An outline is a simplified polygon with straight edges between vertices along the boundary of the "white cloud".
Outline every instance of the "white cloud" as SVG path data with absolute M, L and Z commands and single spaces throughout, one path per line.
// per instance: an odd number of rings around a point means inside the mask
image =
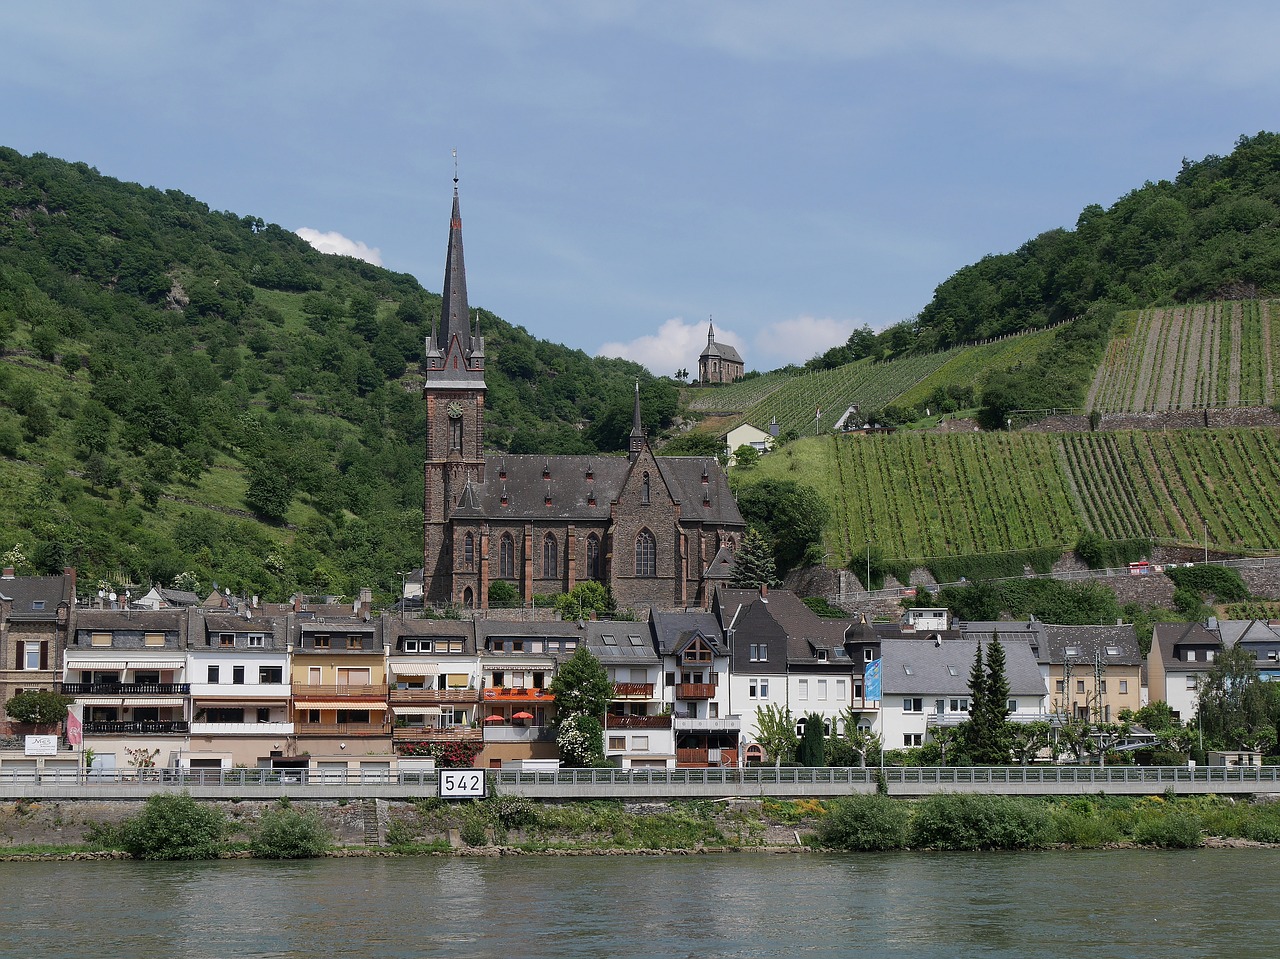
M 770 370 L 792 363 L 802 363 L 834 346 L 845 343 L 858 324 L 854 320 L 801 316 L 774 322 L 756 333 L 754 340 L 755 362 L 744 354 L 748 368 Z
M 689 370 L 691 376 L 696 376 L 698 358 L 707 343 L 707 327 L 705 321 L 687 323 L 683 318 L 675 317 L 665 321 L 655 334 L 641 336 L 626 342 L 607 342 L 597 350 L 597 355 L 620 357 L 640 363 L 658 376 L 672 376 L 680 367 Z M 715 333 L 717 342 L 729 344 L 744 352 L 744 339 L 732 331 L 716 326 Z M 752 361 L 743 353 L 749 368 Z
M 363 242 L 352 240 L 335 231 L 323 232 L 307 227 L 301 227 L 294 232 L 319 251 L 325 253 L 332 253 L 356 258 L 381 267 L 382 262 L 380 249 L 367 247 Z

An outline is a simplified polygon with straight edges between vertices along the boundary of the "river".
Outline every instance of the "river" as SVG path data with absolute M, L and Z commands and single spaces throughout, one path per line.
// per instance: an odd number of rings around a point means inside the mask
M 1133 850 L 1030 853 L 749 854 L 663 857 L 358 858 L 279 863 L 245 860 L 204 863 L 6 863 L 0 867 L 0 955 L 38 959 L 226 959 L 230 957 L 501 957 L 861 957 L 1179 957 L 1272 957 L 1280 953 L 1280 850 L 1212 849 L 1182 852 Z

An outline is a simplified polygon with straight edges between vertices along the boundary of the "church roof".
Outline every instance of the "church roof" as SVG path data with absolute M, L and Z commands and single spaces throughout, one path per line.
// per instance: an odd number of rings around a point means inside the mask
M 710 341 L 700 355 L 700 358 L 706 358 L 717 357 L 728 362 L 741 363 L 745 363 L 737 350 L 728 344 L 718 343 L 714 341 Z
M 493 454 L 486 457 L 484 483 L 469 482 L 451 515 L 455 520 L 512 518 L 608 521 L 611 503 L 618 499 L 633 464 L 623 457 L 592 455 Z M 673 497 L 681 503 L 681 520 L 743 526 L 743 521 L 723 471 L 712 457 L 658 457 L 653 457 Z

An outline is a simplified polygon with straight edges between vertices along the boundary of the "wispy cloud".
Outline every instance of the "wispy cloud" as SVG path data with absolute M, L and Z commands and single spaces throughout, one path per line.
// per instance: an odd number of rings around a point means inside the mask
M 296 229 L 295 233 L 320 252 L 331 253 L 353 257 L 378 266 L 382 266 L 381 251 L 377 248 L 370 248 L 365 243 L 351 239 L 335 231 L 323 232 L 307 227 Z
M 803 316 L 772 322 L 754 335 L 755 362 L 746 357 L 748 367 L 763 370 L 775 369 L 790 363 L 802 363 L 836 345 L 843 344 L 858 324 L 854 320 Z

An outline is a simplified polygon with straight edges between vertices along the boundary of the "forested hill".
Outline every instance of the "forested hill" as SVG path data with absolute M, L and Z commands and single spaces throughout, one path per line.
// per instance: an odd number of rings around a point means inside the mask
M 44 572 L 75 564 L 85 578 L 144 584 L 191 572 L 205 590 L 217 579 L 223 587 L 274 597 L 300 590 L 348 594 L 365 584 L 389 594 L 399 589 L 399 573 L 420 566 L 423 434 L 420 358 L 440 298 L 413 279 L 351 258 L 320 254 L 295 234 L 254 216 L 215 211 L 186 194 L 117 181 L 86 165 L 0 148 L 0 491 L 7 507 L 0 518 L 0 552 L 20 545 L 19 572 Z M 658 430 L 676 413 L 676 390 L 631 362 L 603 359 L 535 339 L 526 330 L 480 311 L 490 365 L 486 440 L 511 451 L 604 452 L 624 449 L 635 379 L 640 379 L 647 425 Z M 440 199 L 440 262 L 424 269 L 443 273 L 447 196 Z

